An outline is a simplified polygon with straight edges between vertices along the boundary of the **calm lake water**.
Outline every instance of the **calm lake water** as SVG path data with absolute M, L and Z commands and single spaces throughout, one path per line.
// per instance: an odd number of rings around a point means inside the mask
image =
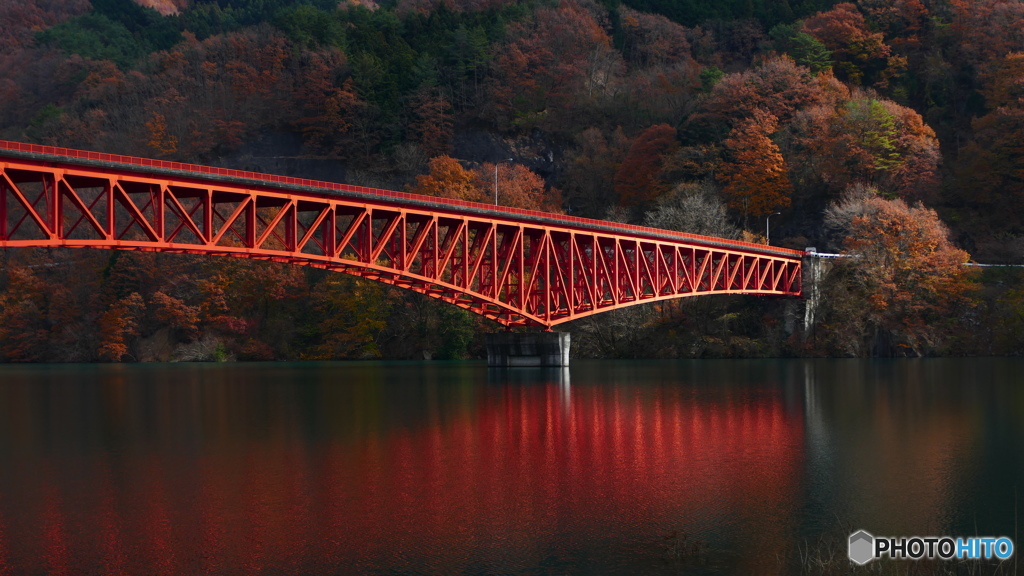
M 568 370 L 489 370 L 481 363 L 336 363 L 312 364 L 0 366 L 0 574 L 307 574 L 314 575 L 379 574 L 787 574 L 798 572 L 800 551 L 838 542 L 845 557 L 845 536 L 859 527 L 878 535 L 1015 535 L 1017 503 L 1024 473 L 1024 359 L 940 359 L 886 361 L 836 360 L 577 362 Z

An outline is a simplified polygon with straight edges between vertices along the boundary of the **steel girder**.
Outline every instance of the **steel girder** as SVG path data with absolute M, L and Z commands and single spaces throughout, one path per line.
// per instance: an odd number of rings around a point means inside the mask
M 767 246 L 492 206 L 260 174 L 0 141 L 0 247 L 71 247 L 153 251 L 245 257 L 325 268 L 410 289 L 454 304 L 508 326 L 537 325 L 547 328 L 592 314 L 641 303 L 707 294 L 801 295 L 801 252 Z

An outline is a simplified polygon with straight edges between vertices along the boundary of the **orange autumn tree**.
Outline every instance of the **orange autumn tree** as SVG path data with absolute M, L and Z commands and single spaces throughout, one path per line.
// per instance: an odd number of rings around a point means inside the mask
M 561 212 L 561 194 L 558 189 L 547 187 L 543 179 L 525 165 L 500 163 L 497 172 L 497 184 L 498 205 L 502 206 L 549 212 Z M 495 183 L 495 164 L 485 163 L 475 171 L 479 188 L 487 203 L 492 203 Z
M 152 301 L 156 308 L 155 313 L 156 318 L 165 325 L 180 332 L 189 340 L 195 339 L 199 332 L 199 320 L 202 309 L 198 306 L 189 306 L 182 300 L 166 294 L 162 291 L 158 291 L 153 294 Z
M 478 186 L 477 177 L 472 171 L 466 169 L 455 159 L 446 155 L 431 158 L 428 163 L 428 173 L 417 176 L 415 183 L 411 188 L 410 192 L 424 195 L 470 201 L 485 201 Z
M 101 359 L 112 362 L 120 362 L 124 356 L 128 354 L 128 347 L 129 339 L 139 334 L 138 323 L 145 309 L 143 298 L 137 292 L 133 292 L 127 296 L 113 303 L 101 316 L 99 320 L 99 326 L 100 344 L 98 352 Z
M 230 296 L 233 292 L 232 276 L 214 268 L 205 272 L 204 277 L 197 280 L 196 285 L 197 290 L 200 295 L 199 317 L 200 323 L 211 326 L 226 333 L 241 334 L 246 331 L 247 324 L 244 318 L 234 313 L 230 304 Z
M 149 147 L 157 156 L 164 157 L 174 154 L 178 149 L 178 141 L 177 137 L 169 133 L 166 119 L 163 114 L 155 113 L 150 120 L 145 123 L 147 138 L 146 143 Z
M 723 192 L 730 208 L 740 211 L 745 228 L 748 216 L 760 217 L 789 206 L 792 187 L 788 175 L 788 168 L 779 148 L 769 137 L 777 130 L 778 122 L 774 115 L 764 111 L 756 110 L 749 119 L 739 122 L 724 142 L 728 158 L 719 168 L 718 179 L 723 185 Z
M 900 199 L 885 200 L 874 187 L 854 186 L 826 211 L 826 226 L 840 242 L 842 249 L 853 257 L 839 262 L 834 273 L 837 279 L 829 285 L 823 298 L 830 310 L 831 318 L 825 323 L 826 333 L 849 354 L 876 354 L 921 355 L 941 348 L 953 336 L 958 312 L 969 305 L 967 294 L 973 287 L 970 269 L 962 265 L 971 257 L 966 252 L 955 247 L 949 239 L 949 232 L 934 210 L 920 205 L 910 206 Z
M 796 64 L 790 56 L 769 56 L 748 70 L 726 75 L 716 84 L 702 105 L 706 112 L 723 119 L 749 118 L 759 110 L 768 112 L 775 116 L 782 125 L 787 124 L 800 110 L 815 106 L 827 105 L 832 106 L 849 97 L 849 89 L 829 73 L 812 74 L 810 69 Z
M 541 177 L 522 164 L 501 163 L 497 170 L 497 182 L 495 182 L 495 164 L 486 163 L 474 170 L 464 168 L 458 160 L 447 156 L 437 156 L 428 162 L 428 174 L 418 175 L 409 192 L 431 196 L 493 204 L 496 183 L 500 206 L 552 212 L 559 212 L 561 207 L 561 194 L 558 189 L 548 187 Z
M 890 64 L 891 49 L 884 41 L 884 34 L 871 30 L 856 5 L 849 3 L 840 3 L 830 10 L 816 14 L 804 21 L 802 30 L 823 43 L 833 56 L 833 66 L 839 77 L 853 84 L 861 84 L 865 79 L 874 80 L 876 76 Z

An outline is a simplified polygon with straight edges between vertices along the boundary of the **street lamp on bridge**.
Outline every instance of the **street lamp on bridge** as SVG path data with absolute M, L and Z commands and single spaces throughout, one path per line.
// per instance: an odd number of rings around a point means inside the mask
M 498 204 L 498 165 L 502 162 L 514 162 L 514 158 L 508 158 L 497 161 L 494 166 L 494 203 L 496 207 Z

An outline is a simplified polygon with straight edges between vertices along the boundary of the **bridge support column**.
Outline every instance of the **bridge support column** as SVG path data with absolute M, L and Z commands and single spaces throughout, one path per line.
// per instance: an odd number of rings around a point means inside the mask
M 803 258 L 803 290 L 804 316 L 803 320 L 804 338 L 813 337 L 814 330 L 817 320 L 816 316 L 821 302 L 821 284 L 828 275 L 835 261 L 837 255 L 831 254 L 822 255 L 817 252 L 816 248 L 808 247 Z
M 821 278 L 821 264 L 815 248 L 811 247 L 805 249 L 805 255 L 803 259 L 803 276 L 804 314 L 804 331 L 805 337 L 810 333 L 814 325 L 820 297 L 819 287 Z
M 529 366 L 560 367 L 569 365 L 570 334 L 558 332 L 517 333 L 515 332 L 486 333 L 486 345 L 489 367 L 514 367 Z

